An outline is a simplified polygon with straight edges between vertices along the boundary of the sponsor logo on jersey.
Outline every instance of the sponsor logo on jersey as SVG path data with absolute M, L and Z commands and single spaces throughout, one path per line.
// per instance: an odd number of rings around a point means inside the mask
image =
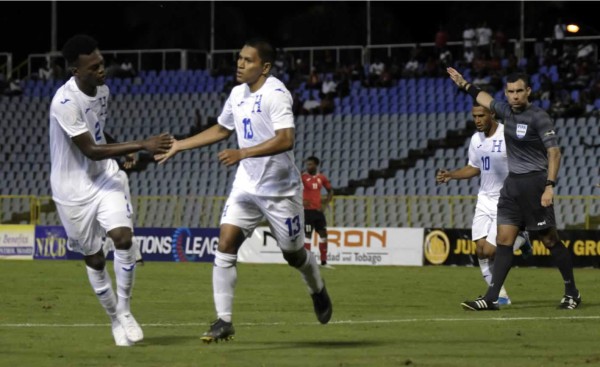
M 62 104 L 66 104 L 69 100 L 70 102 L 70 99 L 66 99 L 60 102 Z
M 528 126 L 527 124 L 517 124 L 516 131 L 516 136 L 520 139 L 522 139 L 526 134 Z
M 551 130 L 547 131 L 545 134 L 544 132 L 544 136 L 551 136 L 555 135 L 555 131 L 554 130 Z
M 434 230 L 427 235 L 424 242 L 424 253 L 427 260 L 432 264 L 438 265 L 444 263 L 447 259 L 449 255 L 450 249 L 450 241 L 447 235 L 443 231 L 439 230 Z

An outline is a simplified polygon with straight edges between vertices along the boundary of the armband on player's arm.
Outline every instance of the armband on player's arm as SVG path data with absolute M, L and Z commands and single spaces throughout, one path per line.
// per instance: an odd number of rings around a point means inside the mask
M 467 93 L 475 100 L 477 100 L 477 98 L 480 92 L 482 92 L 482 90 L 476 86 L 471 84 L 472 83 L 467 83 L 464 88 Z

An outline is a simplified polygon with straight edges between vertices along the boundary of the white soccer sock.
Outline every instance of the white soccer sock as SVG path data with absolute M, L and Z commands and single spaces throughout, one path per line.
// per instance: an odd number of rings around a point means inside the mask
M 232 315 L 234 292 L 237 279 L 237 270 L 236 265 L 237 259 L 237 255 L 223 253 L 218 251 L 216 251 L 213 269 L 213 292 L 216 311 L 218 317 L 224 321 L 228 322 L 232 322 Z
M 308 288 L 310 294 L 317 293 L 321 291 L 324 285 L 323 281 L 320 274 L 319 266 L 314 256 L 311 252 L 306 250 L 307 259 L 304 264 L 297 268 L 300 272 L 304 281 Z
M 526 240 L 523 236 L 519 235 L 518 235 L 515 240 L 514 247 L 513 245 L 514 251 L 515 251 L 519 249 L 526 241 Z
M 100 303 L 111 319 L 116 320 L 116 313 L 117 301 L 112 286 L 112 282 L 109 274 L 105 268 L 100 271 L 86 266 L 88 277 L 91 285 Z
M 499 294 L 499 297 L 504 298 L 509 298 L 509 297 L 506 290 L 504 286 L 502 286 Z
M 493 262 L 488 259 L 478 259 L 478 260 L 482 275 L 488 286 L 491 285 L 492 279 L 492 270 Z
M 130 312 L 130 300 L 134 282 L 136 262 L 135 255 L 135 250 L 133 246 L 127 250 L 122 250 L 116 249 L 114 252 L 114 269 L 116 278 L 118 302 L 117 305 L 117 310 L 118 314 Z

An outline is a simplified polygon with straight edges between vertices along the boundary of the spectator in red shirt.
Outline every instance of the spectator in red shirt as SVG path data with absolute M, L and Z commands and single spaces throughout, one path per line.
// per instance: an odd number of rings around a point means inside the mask
M 304 188 L 303 197 L 305 216 L 305 246 L 310 252 L 311 246 L 312 233 L 314 229 L 319 234 L 319 247 L 321 263 L 322 267 L 333 268 L 327 262 L 327 237 L 326 220 L 323 211 L 321 192 L 324 187 L 327 191 L 327 196 L 324 202 L 325 206 L 329 204 L 333 197 L 333 190 L 329 181 L 322 173 L 318 172 L 318 167 L 321 161 L 316 157 L 312 156 L 306 159 L 306 171 L 302 175 L 302 180 Z
M 443 49 L 444 50 L 447 46 L 447 44 L 449 36 L 443 25 L 440 25 L 438 30 L 435 36 L 435 42 L 436 56 L 439 56 Z

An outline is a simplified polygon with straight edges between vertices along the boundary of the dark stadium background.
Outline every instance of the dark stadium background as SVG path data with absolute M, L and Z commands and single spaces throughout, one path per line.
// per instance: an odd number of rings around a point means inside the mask
M 93 34 L 99 41 L 103 49 L 134 49 L 169 48 L 208 49 L 210 45 L 210 2 L 125 2 L 59 1 L 57 6 L 58 30 L 57 43 L 59 49 L 69 36 L 79 32 Z M 267 36 L 279 47 L 331 45 L 360 45 L 366 43 L 366 2 L 307 2 L 215 2 L 215 49 L 237 48 L 247 37 L 260 35 Z M 502 25 L 509 38 L 519 38 L 520 2 L 430 2 L 371 2 L 372 44 L 415 42 L 432 42 L 438 26 L 443 23 L 449 31 L 451 40 L 460 40 L 465 22 L 475 23 L 485 19 L 493 30 Z M 0 32 L 3 36 L 0 51 L 13 53 L 16 60 L 23 60 L 29 53 L 50 51 L 51 17 L 51 2 L 0 2 Z M 565 23 L 575 22 L 583 25 L 581 35 L 598 34 L 594 27 L 598 5 L 593 2 L 538 2 L 526 1 L 525 7 L 526 36 L 530 35 L 538 21 L 543 21 L 548 35 L 552 35 L 552 27 L 560 16 Z

